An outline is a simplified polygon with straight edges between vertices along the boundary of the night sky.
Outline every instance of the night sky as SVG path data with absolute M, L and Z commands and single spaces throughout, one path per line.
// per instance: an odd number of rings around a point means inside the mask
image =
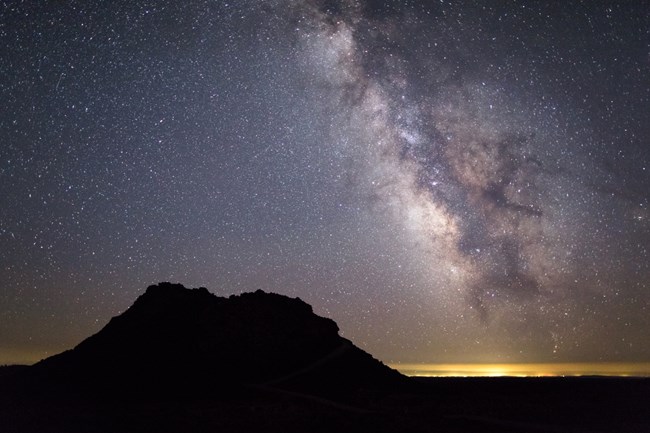
M 297 1 L 109 1 L 0 1 L 0 363 L 33 362 L 76 345 L 123 311 L 152 283 L 172 281 L 226 295 L 261 289 L 301 298 L 338 323 L 342 335 L 384 362 L 650 362 L 650 4 L 645 1 Z

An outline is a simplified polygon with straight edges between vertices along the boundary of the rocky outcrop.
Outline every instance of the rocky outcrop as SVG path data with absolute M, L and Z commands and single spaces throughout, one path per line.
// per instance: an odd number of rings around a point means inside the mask
M 66 384 L 74 384 L 94 389 L 131 390 L 135 392 L 159 392 L 183 390 L 205 392 L 233 385 L 272 386 L 329 396 L 381 387 L 400 380 L 402 376 L 373 358 L 339 335 L 336 322 L 313 314 L 311 306 L 299 299 L 261 291 L 223 298 L 213 295 L 204 288 L 188 289 L 179 284 L 161 283 L 150 287 L 127 311 L 111 320 L 101 331 L 85 340 L 73 349 L 40 362 L 33 369 L 40 374 Z

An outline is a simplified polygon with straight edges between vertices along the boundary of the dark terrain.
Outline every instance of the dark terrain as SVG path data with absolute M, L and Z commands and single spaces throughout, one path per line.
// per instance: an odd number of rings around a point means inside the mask
M 288 432 L 331 432 L 354 431 L 383 432 L 650 432 L 650 380 L 637 378 L 407 378 L 390 369 L 338 335 L 338 327 L 332 320 L 316 316 L 304 301 L 260 291 L 227 298 L 216 297 L 203 288 L 189 290 L 180 285 L 165 283 L 150 287 L 125 313 L 112 319 L 106 327 L 74 348 L 29 367 L 0 367 L 0 432 Z

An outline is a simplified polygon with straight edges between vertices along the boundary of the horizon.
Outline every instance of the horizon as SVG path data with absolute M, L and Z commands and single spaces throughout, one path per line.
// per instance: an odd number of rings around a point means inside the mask
M 538 363 L 523 362 L 519 363 L 386 363 L 389 367 L 409 377 L 456 378 L 481 378 L 517 377 L 536 378 L 581 377 L 638 378 L 650 378 L 650 362 L 545 362 Z M 0 363 L 0 367 L 25 366 L 30 366 L 46 358 L 40 358 L 36 361 L 22 362 Z
M 617 362 L 550 362 L 548 363 L 469 363 L 447 364 L 428 363 L 416 364 L 406 364 L 396 363 L 387 365 L 399 371 L 406 376 L 421 377 L 527 377 L 531 378 L 538 377 L 628 377 L 645 378 L 650 377 L 650 362 L 637 362 L 633 363 Z

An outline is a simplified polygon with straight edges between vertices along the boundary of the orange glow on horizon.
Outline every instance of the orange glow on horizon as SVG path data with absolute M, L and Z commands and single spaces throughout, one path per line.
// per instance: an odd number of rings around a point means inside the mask
M 536 363 L 464 364 L 390 364 L 389 366 L 408 376 L 443 377 L 501 377 L 505 376 L 516 377 L 545 377 L 568 376 L 611 376 L 634 377 L 650 377 L 650 363 L 628 363 L 612 362 L 610 363 Z

